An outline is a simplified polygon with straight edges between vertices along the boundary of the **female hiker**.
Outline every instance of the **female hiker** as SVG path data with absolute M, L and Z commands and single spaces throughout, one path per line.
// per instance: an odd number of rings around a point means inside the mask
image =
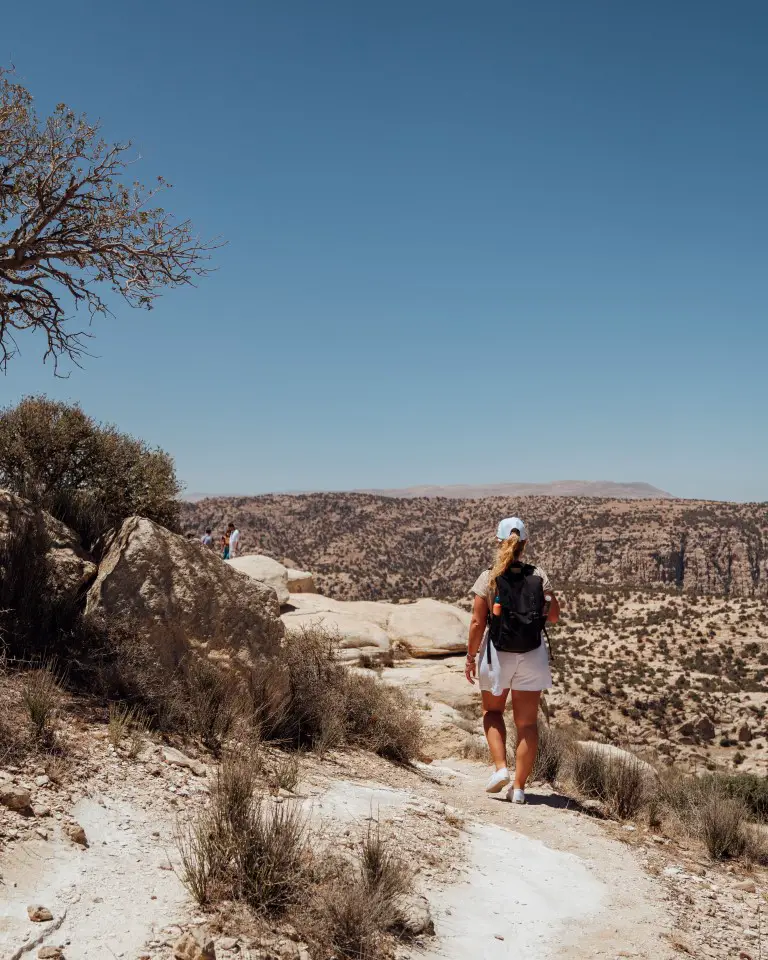
M 527 532 L 524 523 L 517 517 L 503 519 L 497 528 L 498 552 L 493 566 L 480 575 L 473 587 L 474 601 L 465 673 L 468 681 L 473 684 L 478 678 L 482 697 L 484 731 L 496 770 L 489 780 L 485 790 L 490 793 L 499 793 L 511 780 L 507 766 L 504 710 L 511 690 L 513 716 L 517 732 L 517 745 L 513 787 L 507 793 L 513 803 L 525 803 L 524 789 L 535 759 L 538 743 L 537 717 L 541 692 L 552 684 L 547 649 L 540 634 L 546 621 L 554 623 L 559 619 L 559 606 L 546 573 L 541 568 L 525 563 L 522 558 L 527 542 Z

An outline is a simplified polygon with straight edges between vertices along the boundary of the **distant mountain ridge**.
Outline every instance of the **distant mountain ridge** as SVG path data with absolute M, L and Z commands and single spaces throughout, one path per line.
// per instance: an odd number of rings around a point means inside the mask
M 491 484 L 418 485 L 403 488 L 369 489 L 346 491 L 327 491 L 333 493 L 361 493 L 395 498 L 442 497 L 453 499 L 477 499 L 493 496 L 571 496 L 628 499 L 670 499 L 675 496 L 645 482 L 586 481 L 565 480 L 545 483 L 526 483 L 506 482 Z M 189 492 L 181 498 L 191 504 L 206 499 L 225 497 L 250 497 L 254 494 L 212 493 Z M 283 491 L 272 495 L 287 495 L 310 494 L 324 492 L 307 490 L 303 491 Z
M 476 499 L 499 496 L 505 497 L 528 496 L 587 497 L 629 499 L 671 499 L 675 496 L 645 482 L 630 482 L 565 480 L 546 483 L 524 483 L 506 482 L 494 484 L 466 485 L 426 485 L 403 488 L 361 490 L 356 492 L 368 493 L 379 496 L 413 498 L 418 497 L 444 497 L 452 499 Z

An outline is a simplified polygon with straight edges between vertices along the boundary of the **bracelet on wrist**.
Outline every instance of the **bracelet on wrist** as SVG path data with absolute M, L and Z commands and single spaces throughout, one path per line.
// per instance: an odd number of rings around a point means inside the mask
M 473 661 L 476 659 L 477 655 L 476 653 L 469 653 L 468 651 L 467 656 L 467 660 Z

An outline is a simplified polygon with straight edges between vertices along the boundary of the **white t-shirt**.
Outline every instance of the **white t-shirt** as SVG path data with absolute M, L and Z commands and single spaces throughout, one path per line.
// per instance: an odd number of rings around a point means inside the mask
M 231 533 L 229 540 L 229 551 L 230 557 L 235 557 L 239 548 L 240 534 L 240 530 L 236 529 Z

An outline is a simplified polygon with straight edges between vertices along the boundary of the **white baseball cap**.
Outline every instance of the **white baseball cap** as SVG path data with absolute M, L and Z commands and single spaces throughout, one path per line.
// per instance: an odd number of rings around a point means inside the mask
M 528 539 L 527 531 L 525 525 L 522 520 L 516 517 L 504 518 L 499 524 L 496 536 L 499 541 L 503 541 L 509 538 L 514 531 L 518 532 L 520 540 L 524 541 Z

